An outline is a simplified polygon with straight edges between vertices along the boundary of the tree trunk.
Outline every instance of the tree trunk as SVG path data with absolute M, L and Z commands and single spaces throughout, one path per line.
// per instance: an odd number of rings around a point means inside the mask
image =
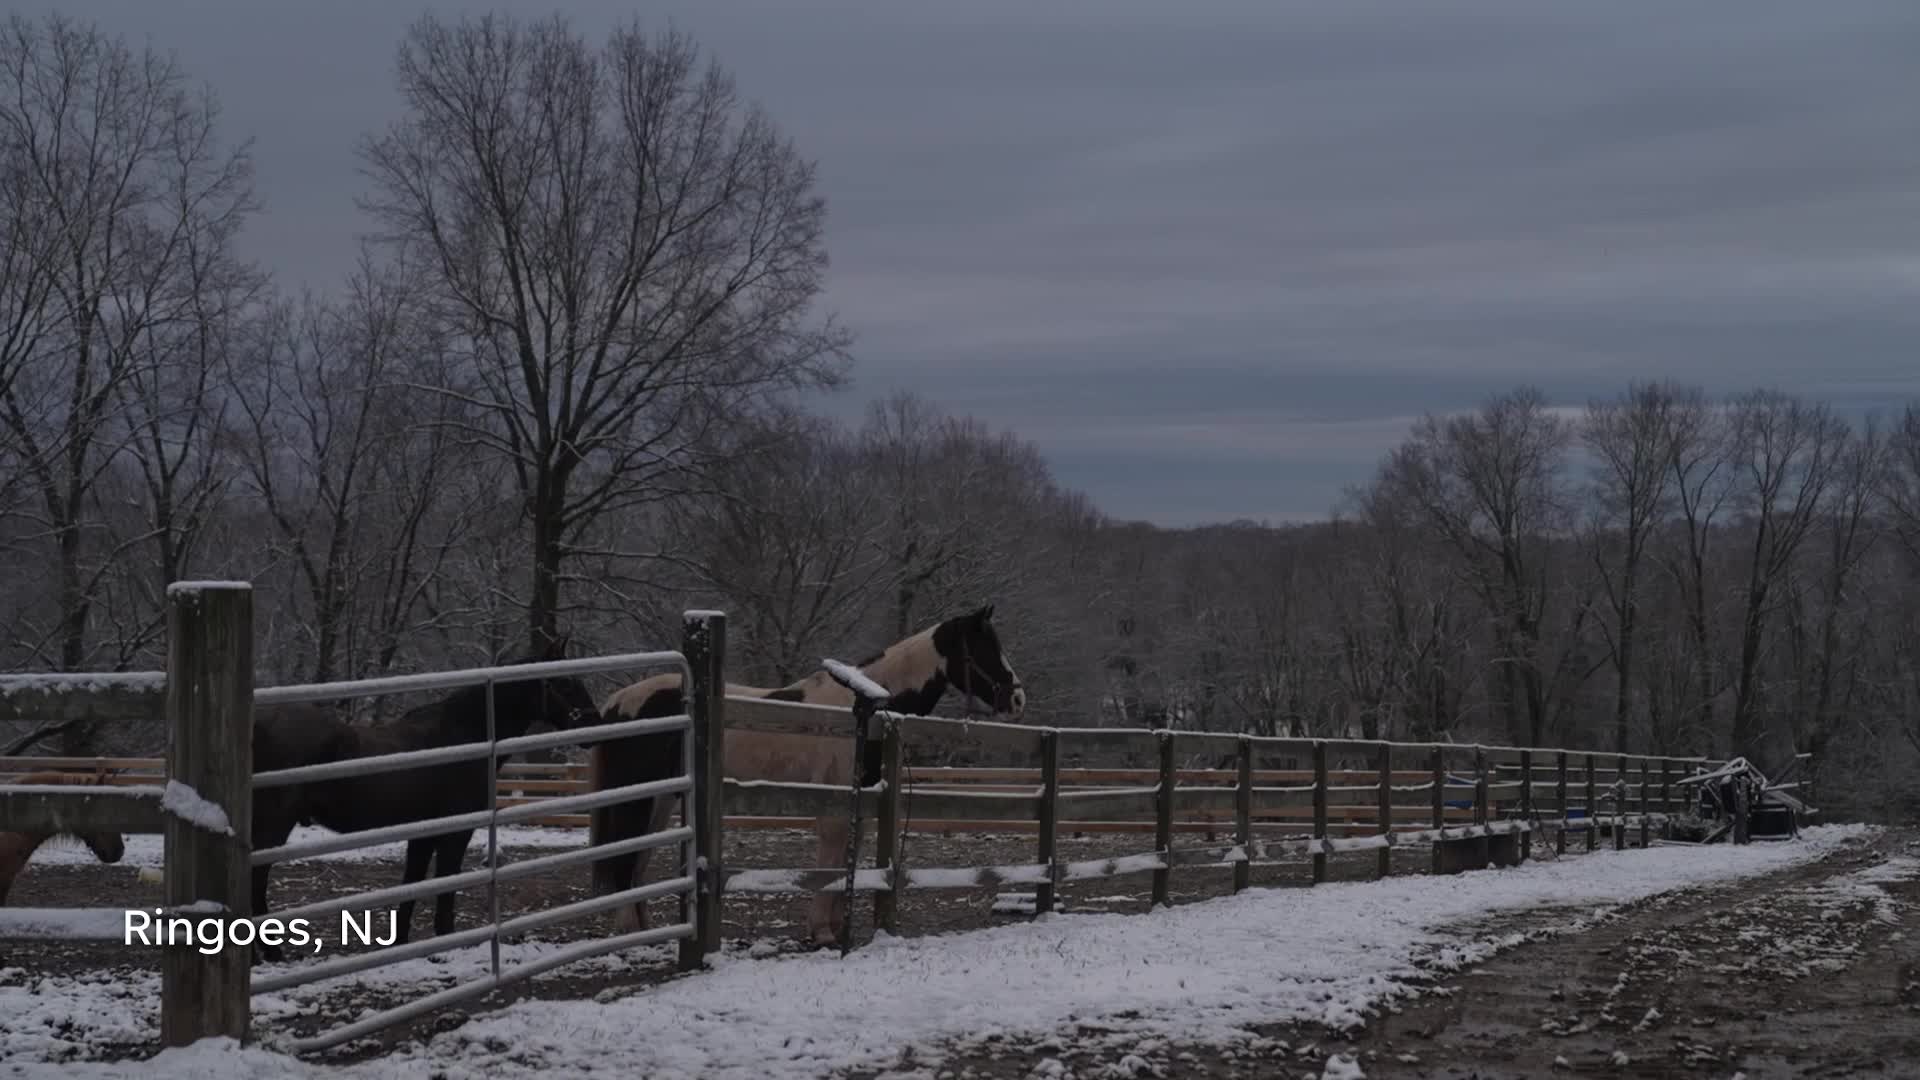
M 538 479 L 533 501 L 533 575 L 528 614 L 530 654 L 539 655 L 559 639 L 558 612 L 560 601 L 560 578 L 563 556 L 562 542 L 564 490 L 563 481 L 544 470 Z
M 1631 710 L 1632 678 L 1637 609 L 1636 596 L 1636 567 L 1631 553 L 1623 571 L 1622 586 L 1624 600 L 1620 614 L 1616 661 L 1616 698 L 1614 712 L 1614 749 L 1617 754 L 1627 754 Z

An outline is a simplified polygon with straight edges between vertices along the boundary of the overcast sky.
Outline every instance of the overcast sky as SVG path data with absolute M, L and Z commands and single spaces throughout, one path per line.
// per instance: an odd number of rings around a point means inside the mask
M 498 6 L 534 16 L 561 9 L 591 34 L 635 15 L 688 30 L 816 161 L 830 210 L 831 307 L 857 333 L 855 383 L 829 406 L 851 418 L 873 397 L 904 387 L 1035 440 L 1066 482 L 1116 516 L 1176 524 L 1240 517 L 1297 520 L 1324 516 L 1346 485 L 1364 480 L 1417 413 L 1465 408 L 1524 379 L 1569 406 L 1642 377 L 1680 376 L 1720 393 L 1765 384 L 1826 399 L 1849 412 L 1920 394 L 1920 4 L 1912 0 L 1677 3 L 1428 2 L 840 0 L 581 1 Z M 61 0 L 59 8 L 171 50 L 223 98 L 229 133 L 254 136 L 263 209 L 247 245 L 288 284 L 330 288 L 354 259 L 357 140 L 397 115 L 390 66 L 404 27 L 428 7 L 405 0 Z M 492 6 L 438 2 L 442 17 Z

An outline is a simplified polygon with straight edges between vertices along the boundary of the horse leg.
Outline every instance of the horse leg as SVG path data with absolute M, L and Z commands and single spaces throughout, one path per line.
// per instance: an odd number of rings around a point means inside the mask
M 417 883 L 425 878 L 434 852 L 436 837 L 408 840 L 403 875 L 402 885 Z M 404 945 L 408 942 L 416 900 L 406 899 L 399 904 L 396 917 L 396 944 Z
M 434 877 L 445 877 L 459 873 L 475 830 L 467 830 L 438 837 L 434 843 L 435 852 Z M 445 936 L 453 933 L 457 893 L 443 892 L 436 897 L 435 922 L 435 936 Z
M 645 884 L 648 865 L 655 849 L 647 848 L 624 856 L 617 856 L 615 860 L 627 860 L 629 869 L 623 883 L 609 891 L 619 891 Z M 645 901 L 616 909 L 621 932 L 634 932 L 650 928 L 650 918 Z M 667 798 L 652 799 L 653 808 L 648 817 L 647 834 L 656 833 L 672 827 L 673 801 Z
M 817 892 L 810 905 L 808 928 L 813 944 L 824 947 L 835 945 L 850 902 L 848 894 Z M 815 866 L 844 870 L 846 864 L 846 847 L 851 827 L 849 819 L 842 817 L 821 817 L 816 820 L 816 834 L 818 842 Z
M 257 802 L 252 831 L 252 847 L 256 850 L 283 846 L 291 833 L 294 823 L 291 815 L 261 815 Z M 251 916 L 256 920 L 263 918 L 269 910 L 268 897 L 272 864 L 263 864 L 251 868 L 252 883 Z M 278 963 L 284 959 L 284 950 L 280 944 L 261 941 L 256 938 L 252 961 Z
M 654 805 L 658 800 L 649 799 L 595 809 L 590 820 L 590 845 L 599 845 L 632 838 L 643 834 L 654 815 Z M 637 878 L 644 873 L 647 851 L 617 854 L 597 861 L 592 866 L 592 896 L 605 896 L 625 891 L 633 887 Z M 615 909 L 617 924 L 623 932 L 646 928 L 646 918 L 644 904 L 621 905 Z

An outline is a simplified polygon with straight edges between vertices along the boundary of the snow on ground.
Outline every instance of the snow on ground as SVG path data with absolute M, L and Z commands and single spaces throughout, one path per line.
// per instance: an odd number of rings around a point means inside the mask
M 1596 852 L 1512 869 L 1287 889 L 1263 889 L 1140 915 L 1069 914 L 968 933 L 908 939 L 884 937 L 844 959 L 831 952 L 764 958 L 717 957 L 712 971 L 608 1001 L 529 1001 L 489 1014 L 383 1060 L 329 1068 L 267 1051 L 209 1042 L 140 1062 L 29 1066 L 22 1076 L 218 1080 L 228 1077 L 426 1078 L 539 1077 L 604 1071 L 653 1077 L 813 1077 L 847 1066 L 902 1067 L 901 1053 L 911 1048 L 924 1068 L 929 1048 L 945 1040 L 977 1041 L 994 1034 L 1040 1036 L 1091 1023 L 1121 1028 L 1134 1036 L 1176 1036 L 1189 1043 L 1238 1041 L 1247 1025 L 1289 1021 L 1354 1024 L 1368 1011 L 1415 990 L 1406 983 L 1440 952 L 1453 963 L 1472 962 L 1512 943 L 1512 937 L 1463 943 L 1447 928 L 1497 912 L 1553 908 L 1577 925 L 1598 909 L 1685 887 L 1775 871 L 1822 856 L 1873 831 L 1863 825 L 1809 828 L 1800 842 Z M 33 988 L 38 1000 L 71 999 L 70 1014 L 85 1018 L 98 984 L 48 978 Z M 107 1008 L 104 1023 L 125 1023 L 125 1013 Z
M 0 980 L 19 985 L 0 985 L 0 1062 L 53 1062 L 86 1055 L 89 1044 L 136 1044 L 158 1040 L 156 1004 L 160 994 L 160 975 L 152 970 L 97 972 L 78 978 L 35 978 L 19 969 L 0 966 Z M 337 1003 L 336 998 L 371 990 L 404 991 L 414 998 L 484 976 L 490 972 L 490 947 L 482 944 L 253 997 L 253 1014 L 271 1027 L 277 1019 L 313 1012 Z M 675 957 L 675 946 L 648 946 L 624 954 L 590 958 L 555 972 L 559 974 L 605 973 L 611 977 L 625 970 L 671 964 Z M 564 943 L 515 942 L 501 944 L 502 970 L 541 959 L 568 946 Z M 298 964 L 262 964 L 254 969 L 256 979 L 298 968 Z M 260 1075 L 281 1075 L 280 1069 L 301 1067 L 284 1062 Z
M 497 829 L 500 848 L 565 848 L 584 847 L 588 844 L 587 830 L 534 826 L 502 826 Z M 163 851 L 164 837 L 158 834 L 129 834 L 124 837 L 124 855 L 117 865 L 135 868 L 159 868 L 164 866 Z M 34 854 L 32 864 L 74 865 L 96 863 L 97 859 L 87 848 L 76 843 L 48 843 Z M 299 861 L 314 859 L 326 861 L 361 861 L 400 860 L 404 857 L 405 842 L 396 842 L 356 850 L 301 857 Z M 287 843 L 296 845 L 337 835 L 329 830 L 313 826 L 301 826 L 294 829 Z M 469 859 L 486 854 L 487 832 L 481 829 L 476 831 L 469 847 Z

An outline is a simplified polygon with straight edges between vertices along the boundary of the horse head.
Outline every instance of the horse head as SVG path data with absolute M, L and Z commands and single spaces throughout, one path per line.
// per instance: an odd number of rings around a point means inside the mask
M 541 677 L 500 682 L 495 688 L 499 707 L 497 722 L 513 716 L 501 730 L 521 734 L 543 722 L 557 730 L 566 730 L 595 722 L 598 716 L 597 704 L 581 680 L 573 676 L 549 675 Z M 509 666 L 551 662 L 565 659 L 570 635 L 563 635 L 550 639 L 546 645 L 510 662 Z
M 103 830 L 73 831 L 71 836 L 81 841 L 102 864 L 116 864 L 124 857 L 124 836 L 119 832 Z M 80 784 L 88 786 L 106 785 L 119 770 L 102 770 L 82 780 Z
M 539 717 L 555 729 L 566 730 L 597 722 L 599 715 L 598 704 L 580 679 L 569 676 L 551 676 L 538 681 L 541 691 Z M 530 658 L 528 662 L 551 662 L 567 659 L 571 633 L 562 633 L 551 639 L 539 655 Z
M 945 620 L 934 628 L 931 640 L 940 657 L 947 680 L 968 701 L 991 710 L 996 715 L 1018 721 L 1024 714 L 1025 694 L 1021 681 L 1008 661 L 992 621 L 993 605 L 989 604 L 973 612 Z

